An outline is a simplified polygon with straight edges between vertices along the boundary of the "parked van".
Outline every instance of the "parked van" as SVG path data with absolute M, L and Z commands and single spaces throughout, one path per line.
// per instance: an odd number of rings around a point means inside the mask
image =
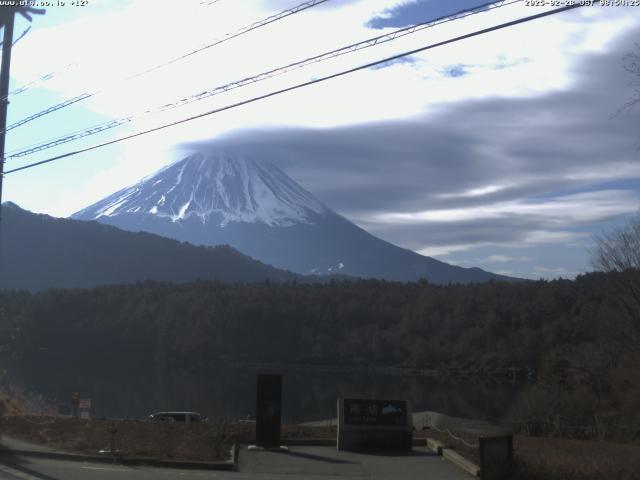
M 199 423 L 204 422 L 208 420 L 199 413 L 195 412 L 157 412 L 149 415 L 149 420 L 157 421 L 174 422 L 195 423 Z

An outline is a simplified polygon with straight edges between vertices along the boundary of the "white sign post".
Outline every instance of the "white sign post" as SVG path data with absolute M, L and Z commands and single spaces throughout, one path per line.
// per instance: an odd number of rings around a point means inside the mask
M 79 402 L 80 418 L 86 420 L 90 419 L 91 400 L 89 399 L 80 399 Z

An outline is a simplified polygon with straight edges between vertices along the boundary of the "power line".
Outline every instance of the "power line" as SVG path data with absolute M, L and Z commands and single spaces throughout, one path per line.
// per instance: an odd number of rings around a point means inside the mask
M 168 128 L 228 110 L 249 104 L 295 90 L 340 77 L 425 51 L 456 42 L 502 29 L 578 8 L 589 4 L 577 3 L 504 23 L 455 37 L 389 57 L 336 73 L 261 95 L 180 120 L 166 124 L 85 148 L 63 154 L 6 171 L 5 174 L 13 173 L 90 151 Z
M 4 100 L 10 96 L 16 95 L 24 92 L 34 85 L 50 79 L 74 67 L 79 65 L 75 62 L 71 62 L 60 70 L 44 73 L 38 76 L 32 80 L 13 90 L 8 93 L 6 97 L 0 98 L 0 101 Z M 209 1 L 202 0 L 200 4 L 213 5 L 221 0 L 207 0 Z M 13 42 L 13 46 L 29 31 L 30 26 L 18 39 Z M 1 41 L 0 45 L 2 45 Z
M 85 130 L 77 131 L 33 146 L 25 147 L 19 151 L 14 149 L 6 158 L 16 158 L 29 155 L 114 128 L 150 114 L 159 113 L 174 109 L 199 101 L 239 88 L 266 80 L 312 64 L 318 63 L 398 39 L 425 29 L 520 2 L 523 0 L 498 1 L 488 2 L 470 9 L 461 10 L 453 14 L 440 17 L 396 30 L 387 34 L 380 35 L 337 49 L 333 50 L 255 75 L 206 90 L 181 99 L 173 103 L 163 105 L 154 109 L 147 110 L 138 114 L 134 114 L 111 121 L 96 125 Z
M 20 149 L 16 149 L 9 151 L 5 158 L 11 158 L 12 153 L 18 152 L 22 149 L 30 149 L 41 145 L 50 143 L 69 136 L 82 133 L 89 129 L 84 127 L 68 133 L 63 136 L 57 136 L 48 138 L 48 139 L 32 143 L 22 147 Z
M 67 65 L 59 70 L 48 72 L 41 75 L 13 90 L 8 93 L 7 96 L 0 98 L 0 101 L 5 100 L 10 96 L 18 95 L 26 91 L 30 88 L 37 84 L 51 79 L 77 66 L 77 63 L 73 62 Z
M 310 0 L 293 7 L 282 11 L 222 36 L 212 42 L 160 64 L 124 78 L 120 82 L 125 82 L 142 76 L 173 64 L 208 49 L 221 44 L 257 29 L 321 4 L 330 0 Z M 104 88 L 90 92 L 86 92 L 40 111 L 11 124 L 5 129 L 8 131 L 23 125 L 51 113 L 92 97 L 102 92 L 106 89 Z
M 13 40 L 12 45 L 13 46 L 15 46 L 19 40 L 20 40 L 31 30 L 31 26 L 28 26 L 18 38 Z M 4 42 L 2 40 L 0 43 L 0 46 L 2 46 Z
M 16 95 L 28 90 L 33 85 L 50 79 L 68 70 L 73 67 L 77 67 L 79 65 L 75 62 L 73 62 L 59 70 L 42 74 L 30 81 L 8 93 L 7 97 L 3 98 L 0 98 L 0 102 L 9 96 Z M 219 2 L 221 0 L 202 0 L 199 4 L 208 6 Z M 18 40 L 27 33 L 28 29 L 26 30 Z M 17 40 L 16 39 L 13 43 L 14 46 L 16 44 Z M 0 46 L 2 43 L 0 41 Z

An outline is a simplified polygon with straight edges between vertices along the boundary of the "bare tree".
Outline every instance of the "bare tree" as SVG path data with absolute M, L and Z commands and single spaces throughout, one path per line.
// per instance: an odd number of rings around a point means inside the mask
M 640 212 L 626 224 L 608 233 L 605 233 L 595 237 L 594 240 L 596 247 L 592 254 L 592 264 L 596 270 L 607 272 L 617 271 L 618 272 L 623 272 L 630 269 L 640 269 Z
M 616 319 L 612 319 L 608 326 L 610 334 L 617 339 L 618 346 L 637 351 L 640 345 L 640 212 L 635 217 L 631 218 L 626 224 L 607 233 L 594 237 L 595 248 L 592 252 L 592 264 L 596 270 L 610 273 L 609 278 L 612 283 L 616 304 L 621 315 Z
M 634 89 L 631 99 L 620 109 L 622 111 L 631 109 L 640 104 L 640 43 L 636 43 L 636 51 L 627 54 L 623 57 L 624 67 L 626 71 L 634 77 L 628 85 Z

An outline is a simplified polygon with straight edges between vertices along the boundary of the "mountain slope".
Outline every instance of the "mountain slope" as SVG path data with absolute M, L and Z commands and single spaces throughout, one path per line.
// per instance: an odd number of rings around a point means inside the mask
M 195 244 L 208 245 L 227 244 L 260 261 L 303 274 L 339 273 L 351 276 L 407 281 L 423 278 L 436 283 L 460 282 L 465 283 L 508 278 L 478 269 L 453 266 L 396 246 L 375 237 L 332 211 L 275 166 L 252 160 L 208 153 L 196 153 L 163 169 L 133 186 L 122 190 L 74 214 L 73 219 L 94 220 L 132 231 L 145 231 Z
M 4 203 L 0 228 L 0 289 L 24 289 L 37 290 L 52 287 L 89 287 L 107 284 L 129 283 L 151 279 L 156 280 L 183 282 L 199 279 L 219 280 L 228 282 L 287 281 L 298 279 L 298 275 L 279 270 L 254 260 L 227 246 L 214 247 L 199 247 L 146 233 L 132 233 L 99 223 L 55 218 L 26 211 L 11 203 Z

